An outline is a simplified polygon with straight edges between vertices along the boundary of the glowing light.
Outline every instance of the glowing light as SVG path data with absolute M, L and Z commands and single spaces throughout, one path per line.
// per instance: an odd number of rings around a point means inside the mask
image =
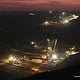
M 54 56 L 53 54 L 51 59 L 58 59 L 57 55 L 54 54 Z
M 68 23 L 70 21 L 66 20 L 65 19 L 64 23 Z
M 46 20 L 43 24 L 47 26 L 49 25 L 49 22 L 47 21 Z
M 36 14 L 32 13 L 29 13 L 29 15 L 34 16 Z
M 66 20 L 61 21 L 62 24 L 70 23 L 68 22 L 70 21 L 66 19 Z
M 65 15 L 66 12 L 62 12 L 62 15 Z
M 18 59 L 14 58 L 13 57 L 13 61 L 16 61 Z
M 9 57 L 10 62 L 11 61 L 15 58 L 11 56 L 12 57 Z
M 16 62 L 17 60 L 17 58 L 15 56 L 11 55 L 10 55 L 8 60 L 11 62 Z
M 30 70 L 36 71 L 35 72 L 39 71 L 39 69 L 34 67 Z
M 48 50 L 45 49 L 42 51 L 46 52 Z
M 31 44 L 35 44 L 32 40 Z
M 49 47 L 47 48 L 50 50 L 53 48 Z
M 74 14 L 70 16 L 69 20 L 73 20 L 78 18 L 80 16 L 78 16 Z
M 74 19 L 76 19 L 80 16 L 77 16 L 74 14 L 72 15 Z
M 49 12 L 50 13 L 52 13 L 51 9 Z
M 50 40 L 51 39 L 47 39 L 48 43 Z
M 74 45 L 73 47 L 68 49 L 72 50 L 76 50 L 78 48 L 75 46 Z
M 71 54 L 73 55 L 78 53 L 79 52 L 72 51 Z
M 42 59 L 46 59 L 48 57 L 46 55 L 42 55 Z

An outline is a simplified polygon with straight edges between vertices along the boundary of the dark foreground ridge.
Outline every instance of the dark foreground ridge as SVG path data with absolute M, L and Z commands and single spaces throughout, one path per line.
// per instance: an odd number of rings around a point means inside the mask
M 11 73 L 6 72 L 2 70 L 0 70 L 0 80 L 15 80 L 11 78 L 14 76 L 15 79 L 16 76 Z

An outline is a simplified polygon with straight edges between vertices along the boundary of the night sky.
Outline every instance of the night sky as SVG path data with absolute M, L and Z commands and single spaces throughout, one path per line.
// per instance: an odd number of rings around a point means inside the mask
M 30 11 L 28 10 L 46 10 L 55 9 L 53 10 L 58 9 L 70 9 L 71 10 L 72 9 L 77 10 L 75 9 L 80 9 L 80 0 L 0 0 L 0 11 L 11 10 L 9 11 L 14 10 L 22 10 L 22 11 L 26 10 Z
M 10 13 L 6 12 L 5 14 L 9 14 L 7 16 L 3 15 L 3 13 L 0 13 L 0 23 L 1 21 L 0 28 L 0 40 L 4 41 L 19 40 L 24 39 L 24 40 L 29 38 L 29 40 L 34 38 L 35 39 L 41 38 L 41 40 L 44 32 L 45 32 L 45 28 L 43 26 L 39 25 L 46 19 L 47 13 L 43 12 L 44 13 L 37 13 L 37 15 L 32 17 L 32 16 L 27 15 L 27 12 L 24 11 L 29 11 L 34 10 L 32 11 L 38 10 L 36 11 L 45 10 L 54 10 L 52 11 L 64 9 L 72 10 L 76 11 L 74 10 L 79 10 L 80 8 L 80 0 L 0 0 L 0 11 L 12 11 L 15 13 Z M 52 29 L 49 29 L 54 31 L 51 31 L 52 32 L 56 31 L 58 35 L 59 33 L 59 39 L 62 41 L 71 42 L 69 41 L 77 43 L 77 40 L 80 44 L 80 37 L 79 39 L 80 29 L 80 19 L 79 17 L 78 21 L 72 21 L 72 24 L 71 21 L 69 25 L 60 25 L 62 26 L 61 28 L 57 28 L 57 26 L 55 30 L 54 30 L 54 26 Z M 75 12 L 79 15 L 80 15 L 79 11 L 77 12 Z M 23 11 L 20 12 L 17 11 Z M 53 13 L 56 14 L 56 12 Z M 12 16 L 10 15 L 13 14 Z M 16 11 L 18 12 L 14 12 Z M 33 37 L 32 35 L 33 33 Z M 22 13 L 23 12 L 25 12 L 23 13 Z M 20 14 L 22 15 L 19 15 Z

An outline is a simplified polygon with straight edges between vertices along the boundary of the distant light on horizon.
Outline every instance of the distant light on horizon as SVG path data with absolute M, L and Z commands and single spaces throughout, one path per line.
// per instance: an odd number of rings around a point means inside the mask
M 31 43 L 31 44 L 35 44 L 32 40 Z
M 64 23 L 68 23 L 69 21 L 70 20 L 65 20 Z
M 66 19 L 60 22 L 63 24 L 66 24 L 70 22 L 68 21 L 70 20 Z
M 49 13 L 51 14 L 52 12 L 50 9 Z
M 49 24 L 48 20 L 47 22 L 46 20 L 43 24 L 43 25 L 48 26 Z
M 65 15 L 66 13 L 67 12 L 62 12 L 62 15 Z
M 29 13 L 30 16 L 34 16 L 36 14 L 32 13 Z

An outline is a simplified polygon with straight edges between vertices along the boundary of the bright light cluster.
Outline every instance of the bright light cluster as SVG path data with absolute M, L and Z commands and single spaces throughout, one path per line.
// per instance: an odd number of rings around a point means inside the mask
M 9 59 L 9 61 L 16 61 L 17 60 L 14 56 L 10 56 Z
M 53 54 L 51 58 L 51 59 L 55 59 L 53 60 L 58 59 L 57 55 L 55 54 Z

